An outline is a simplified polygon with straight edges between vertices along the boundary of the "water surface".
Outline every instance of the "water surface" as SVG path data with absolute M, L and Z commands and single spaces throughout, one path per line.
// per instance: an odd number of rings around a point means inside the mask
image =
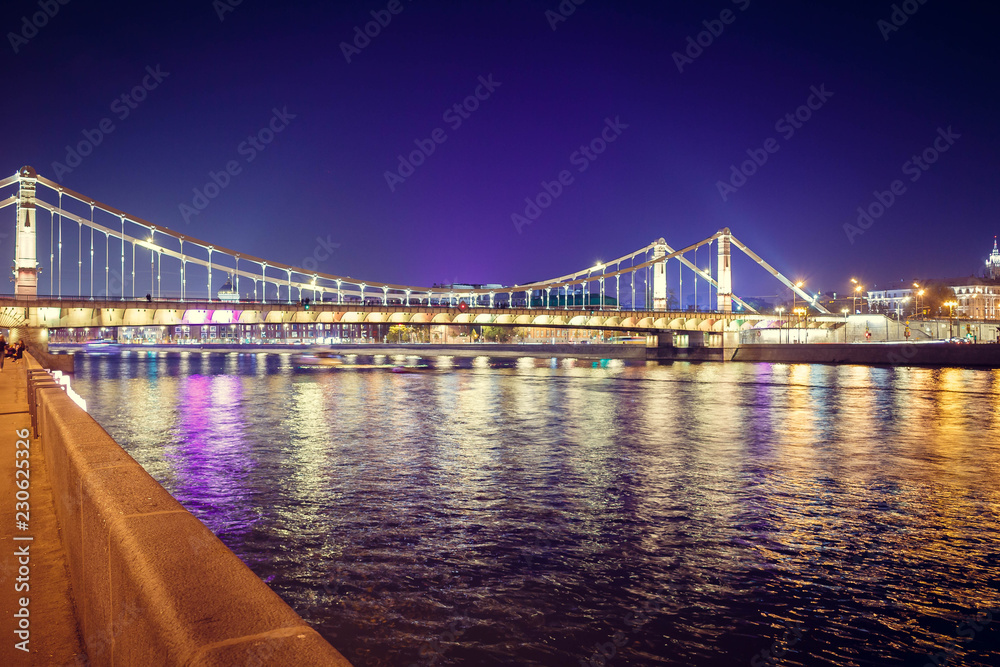
M 74 382 L 94 417 L 156 478 L 355 665 L 883 665 L 953 664 L 1000 665 L 1000 371 L 767 364 L 681 364 L 654 366 L 538 361 L 447 360 L 425 373 L 295 370 L 288 355 L 180 353 L 81 359 Z

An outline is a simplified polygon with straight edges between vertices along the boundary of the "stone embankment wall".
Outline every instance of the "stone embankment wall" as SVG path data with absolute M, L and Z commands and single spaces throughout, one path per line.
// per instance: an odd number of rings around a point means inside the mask
M 60 389 L 38 389 L 38 424 L 40 443 L 49 462 L 57 513 L 70 570 L 71 589 L 86 650 L 91 665 L 322 665 L 349 667 L 348 661 L 307 624 L 192 514 L 185 509 L 109 436 L 106 431 Z M 29 368 L 40 368 L 35 359 L 29 359 Z

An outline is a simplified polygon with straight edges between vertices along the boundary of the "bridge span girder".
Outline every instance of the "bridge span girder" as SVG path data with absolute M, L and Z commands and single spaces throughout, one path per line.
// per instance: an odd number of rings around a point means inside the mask
M 730 332 L 744 330 L 771 318 L 755 314 L 628 311 L 589 311 L 526 309 L 479 309 L 463 312 L 456 308 L 445 309 L 429 307 L 337 305 L 333 304 L 313 305 L 308 311 L 297 304 L 284 304 L 183 302 L 125 303 L 118 301 L 67 301 L 39 299 L 26 307 L 4 308 L 3 311 L 12 322 L 34 314 L 40 326 L 48 328 L 127 327 L 197 325 L 316 323 L 339 324 L 402 324 L 412 326 L 446 325 L 511 326 L 523 327 L 601 329 L 626 332 L 693 331 Z M 808 326 L 818 327 L 830 326 L 825 322 L 810 322 Z

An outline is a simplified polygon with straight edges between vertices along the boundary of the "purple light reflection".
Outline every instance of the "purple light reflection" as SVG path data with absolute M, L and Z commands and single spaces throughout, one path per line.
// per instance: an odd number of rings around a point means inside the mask
M 194 375 L 185 379 L 180 386 L 177 446 L 165 452 L 175 471 L 174 496 L 221 538 L 246 534 L 261 514 L 253 510 L 249 479 L 255 465 L 244 432 L 246 419 L 243 410 L 243 387 L 241 378 L 227 375 L 213 376 Z

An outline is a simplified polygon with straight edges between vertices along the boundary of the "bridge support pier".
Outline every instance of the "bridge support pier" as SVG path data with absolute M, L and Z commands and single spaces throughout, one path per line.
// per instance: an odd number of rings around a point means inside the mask
M 47 327 L 31 326 L 30 324 L 26 326 L 15 327 L 10 329 L 11 337 L 10 342 L 15 342 L 22 339 L 27 347 L 33 352 L 37 351 L 48 355 L 49 331 Z
M 731 233 L 729 228 L 723 228 L 718 239 L 717 290 L 717 307 L 719 311 L 726 313 L 732 313 L 732 284 L 731 261 Z
M 660 311 L 664 311 L 668 310 L 668 297 L 666 267 L 666 259 L 653 265 L 653 271 L 652 300 L 653 310 Z M 664 257 L 667 253 L 667 247 L 665 239 L 661 238 L 654 242 L 653 255 L 654 260 Z
M 17 210 L 17 221 L 15 263 L 15 296 L 23 298 L 34 298 L 37 294 L 37 281 L 38 267 L 36 257 L 36 218 L 35 195 L 37 175 L 33 168 L 26 166 L 20 169 L 19 196 Z
M 49 328 L 37 326 L 37 322 L 28 321 L 29 324 L 10 328 L 11 342 L 23 340 L 28 350 L 36 360 L 46 369 L 70 374 L 74 373 L 74 354 L 50 354 L 49 349 Z M 36 319 L 33 312 L 30 320 Z

